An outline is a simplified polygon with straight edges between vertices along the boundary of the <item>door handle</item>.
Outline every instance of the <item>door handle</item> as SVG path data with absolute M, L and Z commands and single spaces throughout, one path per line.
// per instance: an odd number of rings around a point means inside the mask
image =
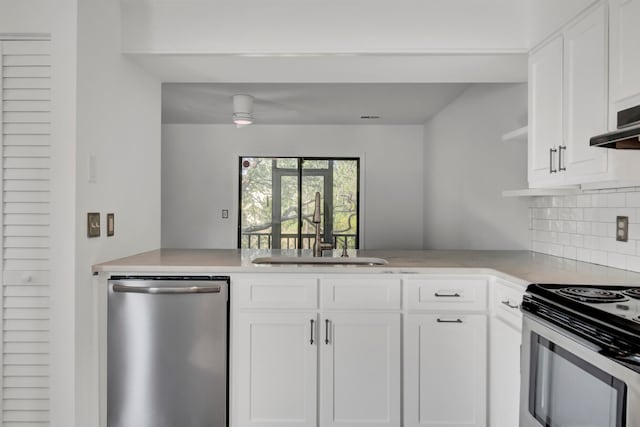
M 518 309 L 519 307 L 519 305 L 518 304 L 514 305 L 511 304 L 509 300 L 504 300 L 506 301 L 501 301 L 501 305 L 502 304 L 512 309 Z
M 325 343 L 327 346 L 330 342 L 329 337 L 330 324 L 330 320 L 329 319 L 325 319 Z
M 209 293 L 221 293 L 221 285 L 201 286 L 169 287 L 149 287 L 131 286 L 116 284 L 114 284 L 112 288 L 114 292 L 121 293 L 131 293 L 154 294 L 186 294 Z
M 435 298 L 436 297 L 460 297 L 462 296 L 458 293 L 457 292 L 453 293 L 441 293 L 438 292 L 434 293 Z
M 437 318 L 437 323 L 456 323 L 458 324 L 463 323 L 463 320 L 459 318 L 458 318 L 454 320 L 449 320 L 445 319 Z
M 554 148 L 550 148 L 549 168 L 549 172 L 552 173 L 556 173 L 557 171 L 557 170 L 553 168 L 554 158 L 554 152 L 555 154 L 558 150 Z
M 313 345 L 314 343 L 314 328 L 315 321 L 314 319 L 310 319 L 310 345 Z
M 559 171 L 566 171 L 566 166 L 564 166 L 564 163 L 562 153 L 563 150 L 567 151 L 566 150 L 567 147 L 562 145 L 558 147 L 558 157 L 559 155 L 558 165 Z

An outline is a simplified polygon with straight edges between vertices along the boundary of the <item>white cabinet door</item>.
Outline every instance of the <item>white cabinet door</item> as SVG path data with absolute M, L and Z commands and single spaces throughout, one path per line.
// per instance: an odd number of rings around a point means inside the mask
M 400 313 L 377 313 L 373 314 L 353 313 L 329 313 L 321 319 L 321 348 L 320 403 L 321 407 L 320 418 L 320 426 L 379 426 L 398 427 L 400 423 L 401 346 L 400 341 Z
M 565 120 L 565 144 L 559 147 L 560 162 L 559 167 L 560 173 L 566 173 L 568 177 L 588 176 L 606 172 L 607 168 L 607 154 L 608 150 L 590 146 L 589 141 L 590 137 L 607 132 L 607 115 L 608 95 L 607 18 L 605 4 L 600 4 L 587 15 L 564 32 L 564 58 L 565 100 L 564 104 Z M 578 181 L 584 182 L 585 178 Z
M 611 93 L 611 102 L 615 102 L 640 94 L 640 47 L 640 0 L 610 0 L 610 29 Z
M 458 315 L 449 313 L 440 315 L 430 314 L 411 314 L 407 316 L 405 331 L 404 377 L 405 427 L 486 427 L 487 320 L 485 315 Z
M 518 426 L 519 421 L 520 371 L 520 356 L 521 330 L 514 327 L 498 317 L 492 317 L 490 325 L 490 356 L 489 373 L 490 394 L 489 398 L 490 404 L 490 427 L 511 427 Z
M 235 410 L 236 427 L 280 427 L 284 425 L 292 427 L 315 427 L 317 420 L 317 325 L 316 312 L 307 313 L 242 313 L 238 315 L 237 330 L 234 334 L 237 351 L 233 362 L 236 379 L 234 393 L 237 399 Z
M 536 51 L 529 57 L 529 124 L 528 177 L 530 187 L 542 186 L 560 182 L 562 177 L 558 172 L 558 148 L 563 142 L 563 128 L 562 124 L 563 114 L 562 98 L 563 88 L 563 36 L 558 36 Z

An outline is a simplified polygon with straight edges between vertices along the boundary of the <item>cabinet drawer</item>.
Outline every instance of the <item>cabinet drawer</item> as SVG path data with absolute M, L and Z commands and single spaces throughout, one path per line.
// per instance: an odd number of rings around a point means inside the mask
M 505 284 L 500 281 L 496 281 L 493 286 L 493 290 L 491 298 L 491 302 L 493 310 L 496 316 L 501 318 L 512 324 L 518 328 L 521 328 L 522 316 L 520 308 L 525 290 L 515 289 Z
M 400 309 L 401 305 L 401 280 L 398 278 L 381 278 L 378 276 L 357 276 L 353 277 L 329 278 L 320 280 L 320 286 L 321 304 L 323 309 Z
M 412 310 L 453 310 L 462 311 L 466 310 L 477 311 L 484 311 L 487 307 L 487 289 L 488 279 L 485 277 L 475 277 L 461 276 L 459 277 L 449 277 L 417 278 L 409 280 L 408 285 L 408 307 Z
M 236 303 L 239 308 L 280 308 L 303 309 L 317 309 L 317 285 L 318 279 L 314 277 L 303 276 L 269 277 L 255 275 L 255 277 L 247 276 L 232 279 L 232 287 L 236 299 Z

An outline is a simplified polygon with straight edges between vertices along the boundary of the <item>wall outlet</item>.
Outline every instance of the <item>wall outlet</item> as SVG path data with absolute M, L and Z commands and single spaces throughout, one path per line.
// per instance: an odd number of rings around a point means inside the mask
M 628 216 L 616 216 L 616 241 L 628 242 Z
M 222 212 L 222 219 L 228 219 L 229 215 L 229 213 L 228 209 L 223 209 Z

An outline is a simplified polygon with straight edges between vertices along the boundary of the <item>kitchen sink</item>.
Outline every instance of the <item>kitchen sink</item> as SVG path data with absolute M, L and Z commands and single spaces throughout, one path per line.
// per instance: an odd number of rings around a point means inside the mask
M 274 257 L 258 257 L 252 260 L 252 263 L 257 264 L 290 264 L 319 265 L 366 265 L 370 266 L 377 265 L 384 265 L 389 264 L 387 260 L 381 258 L 367 257 L 323 257 L 301 256 L 276 256 Z

